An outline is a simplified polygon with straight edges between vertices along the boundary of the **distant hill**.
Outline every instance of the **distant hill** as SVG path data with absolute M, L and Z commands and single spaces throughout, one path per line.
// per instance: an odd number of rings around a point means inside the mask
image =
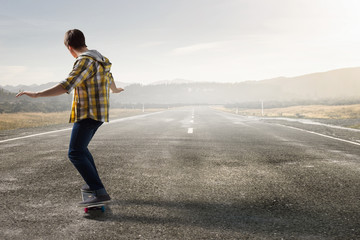
M 13 99 L 15 95 L 13 95 L 15 94 L 11 92 L 2 88 L 0 88 L 0 97 L 1 101 L 9 101 Z
M 41 98 L 31 99 L 25 96 L 24 97 L 16 98 L 16 92 L 11 92 L 0 87 L 0 113 L 25 112 L 54 112 L 67 110 L 71 107 L 72 95 L 65 94 L 60 96 L 49 98 Z M 25 89 L 31 89 L 27 85 Z
M 117 96 L 113 95 L 113 101 L 120 103 L 165 103 L 172 104 L 176 103 L 189 104 L 239 104 L 244 106 L 257 105 L 262 100 L 271 104 L 281 106 L 285 105 L 308 104 L 320 103 L 323 104 L 332 104 L 356 102 L 360 100 L 360 67 L 340 69 L 324 72 L 309 74 L 296 77 L 282 77 L 258 81 L 251 81 L 236 83 L 223 83 L 197 82 L 177 84 L 147 85 L 132 85 L 128 86 L 123 94 Z
M 335 98 L 358 98 L 360 95 L 360 66 L 355 68 L 348 68 L 340 69 L 324 72 L 309 74 L 291 78 L 279 78 L 268 80 L 260 81 L 261 84 L 272 88 L 276 88 L 280 96 L 271 96 L 271 98 L 287 98 L 291 97 L 295 99 L 314 99 L 312 100 Z
M 40 91 L 40 90 L 49 88 L 53 86 L 59 82 L 50 82 L 48 83 L 39 85 L 35 84 L 29 85 L 21 85 L 13 86 L 9 85 L 1 86 L 1 88 L 5 89 L 8 91 L 16 93 L 17 92 L 20 90 L 35 91 Z
M 20 90 L 35 91 L 40 91 L 54 86 L 60 82 L 50 82 L 48 83 L 37 85 L 38 84 L 26 85 L 20 85 L 12 86 L 10 85 L 0 86 L 0 88 L 2 88 L 10 92 L 17 92 Z M 121 87 L 125 87 L 129 85 L 129 83 L 117 82 L 115 83 Z
M 232 83 L 196 82 L 180 79 L 156 82 L 148 85 L 136 84 L 129 85 L 122 83 L 116 84 L 126 88 L 122 94 L 111 94 L 111 107 L 118 107 L 131 106 L 144 104 L 151 105 L 168 105 L 207 104 L 218 104 L 233 105 L 252 108 L 260 106 L 258 102 L 265 101 L 265 107 L 278 107 L 296 105 L 319 104 L 329 104 L 327 105 L 360 103 L 360 67 L 355 68 L 346 68 L 294 77 L 282 77 L 258 81 L 252 81 Z M 45 105 L 48 112 L 54 109 L 47 105 L 56 103 L 57 109 L 64 108 L 69 108 L 71 100 L 71 96 L 67 95 L 54 98 L 46 99 L 35 99 Z M 20 89 L 24 89 L 34 91 L 38 91 L 52 86 L 57 83 L 50 83 L 41 85 L 21 86 L 12 87 L 7 85 L 2 88 L 15 93 Z M 0 96 L 0 103 L 5 101 L 9 104 L 14 104 L 17 100 L 6 97 Z M 29 101 L 25 97 L 21 101 Z
M 153 82 L 150 84 L 148 85 L 161 85 L 166 84 L 164 85 L 175 84 L 186 84 L 193 83 L 195 82 L 191 80 L 181 79 L 175 79 L 171 80 L 165 80 Z

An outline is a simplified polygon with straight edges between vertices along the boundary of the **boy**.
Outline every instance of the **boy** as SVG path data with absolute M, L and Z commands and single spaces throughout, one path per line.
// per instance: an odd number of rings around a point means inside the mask
M 66 93 L 70 93 L 74 88 L 74 96 L 70 118 L 70 122 L 74 123 L 69 146 L 68 157 L 81 175 L 86 183 L 81 189 L 87 191 L 91 191 L 95 193 L 95 197 L 79 203 L 79 206 L 89 206 L 101 202 L 107 202 L 111 199 L 101 181 L 99 176 L 92 156 L 87 147 L 96 131 L 103 123 L 109 121 L 109 88 L 115 93 L 120 93 L 123 89 L 117 88 L 110 71 L 111 64 L 108 59 L 95 50 L 88 50 L 83 33 L 80 30 L 74 29 L 66 32 L 64 40 L 65 45 L 71 54 L 76 60 L 74 64 L 73 69 L 66 79 L 53 87 L 40 92 L 32 92 L 24 91 L 17 94 L 16 97 L 24 95 L 35 98 L 38 97 L 47 97 L 60 95 Z

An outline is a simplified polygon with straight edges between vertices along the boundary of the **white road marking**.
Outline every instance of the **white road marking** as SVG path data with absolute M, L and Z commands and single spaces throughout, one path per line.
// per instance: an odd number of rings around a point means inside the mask
M 328 124 L 318 122 L 310 120 L 311 119 L 304 119 L 286 118 L 258 118 L 261 119 L 266 119 L 283 120 L 291 122 L 299 122 L 303 124 L 313 125 L 324 126 L 328 127 L 333 128 L 350 131 L 359 132 L 360 132 L 360 129 L 349 128 L 345 127 Z
M 72 129 L 73 128 L 67 128 L 65 129 L 56 130 L 52 131 L 46 132 L 35 134 L 19 137 L 3 140 L 0 141 L 0 143 L 1 143 L 17 140 L 38 136 L 49 134 L 65 131 L 68 131 Z
M 359 146 L 360 146 L 360 143 L 355 142 L 339 138 L 330 136 L 328 135 L 323 134 L 311 131 L 298 128 L 285 125 L 279 124 L 275 124 L 283 127 L 285 127 L 301 131 L 317 135 L 328 138 L 335 140 L 341 141 L 347 143 L 353 144 Z
M 359 146 L 360 146 L 360 143 L 335 137 L 315 132 L 302 129 L 285 125 L 279 124 L 273 124 L 276 125 L 293 129 L 309 133 L 332 139 L 335 140 L 341 141 L 347 143 L 353 144 Z M 316 123 L 318 125 L 322 125 L 334 128 L 342 129 L 346 130 L 355 131 L 360 131 L 360 130 L 356 129 L 345 128 L 343 127 L 331 125 L 324 124 L 313 122 Z M 261 119 L 262 118 L 251 117 L 247 117 L 247 119 L 256 119 L 254 120 Z M 225 114 L 224 113 L 225 112 L 220 112 L 223 114 L 219 114 L 221 115 Z M 251 127 L 253 126 L 247 125 Z M 267 117 L 266 119 L 268 119 Z
M 194 123 L 194 119 L 193 121 L 194 117 L 194 107 L 192 110 L 192 114 L 190 122 L 192 125 Z M 188 134 L 193 134 L 193 128 L 188 128 Z
M 106 124 L 111 124 L 120 122 L 124 121 L 131 120 L 139 118 L 147 117 L 148 116 L 155 115 L 161 113 L 165 112 L 164 111 L 160 111 L 158 112 L 151 113 L 145 114 L 144 114 L 128 117 L 116 119 L 114 120 L 109 120 L 111 121 L 104 124 L 108 125 Z

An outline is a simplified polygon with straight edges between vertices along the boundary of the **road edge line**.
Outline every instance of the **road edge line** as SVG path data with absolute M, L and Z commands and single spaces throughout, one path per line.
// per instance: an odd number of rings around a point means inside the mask
M 274 124 L 276 125 L 292 129 L 305 132 L 313 134 L 327 138 L 329 138 L 335 140 L 341 141 L 347 143 L 353 144 L 359 146 L 360 146 L 360 143 L 355 142 L 348 140 L 343 139 L 331 136 L 319 133 L 307 130 L 295 127 L 279 124 Z

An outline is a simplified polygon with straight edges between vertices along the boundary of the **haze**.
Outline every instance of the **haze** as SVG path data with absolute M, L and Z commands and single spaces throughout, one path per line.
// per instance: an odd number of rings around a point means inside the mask
M 88 48 L 99 50 L 113 62 L 112 71 L 117 81 L 131 83 L 141 83 L 146 84 L 160 80 L 185 79 L 194 81 L 229 82 L 239 82 L 247 80 L 259 80 L 281 76 L 289 77 L 339 68 L 360 66 L 360 34 L 358 29 L 360 2 L 353 0 L 271 0 L 199 0 L 169 1 L 165 0 L 149 1 L 144 0 L 132 1 L 68 1 L 25 1 L 8 1 L 0 0 L 1 7 L 0 12 L 0 85 L 37 84 L 61 81 L 70 71 L 74 60 L 63 45 L 63 37 L 66 30 L 76 28 L 81 29 L 86 35 Z

